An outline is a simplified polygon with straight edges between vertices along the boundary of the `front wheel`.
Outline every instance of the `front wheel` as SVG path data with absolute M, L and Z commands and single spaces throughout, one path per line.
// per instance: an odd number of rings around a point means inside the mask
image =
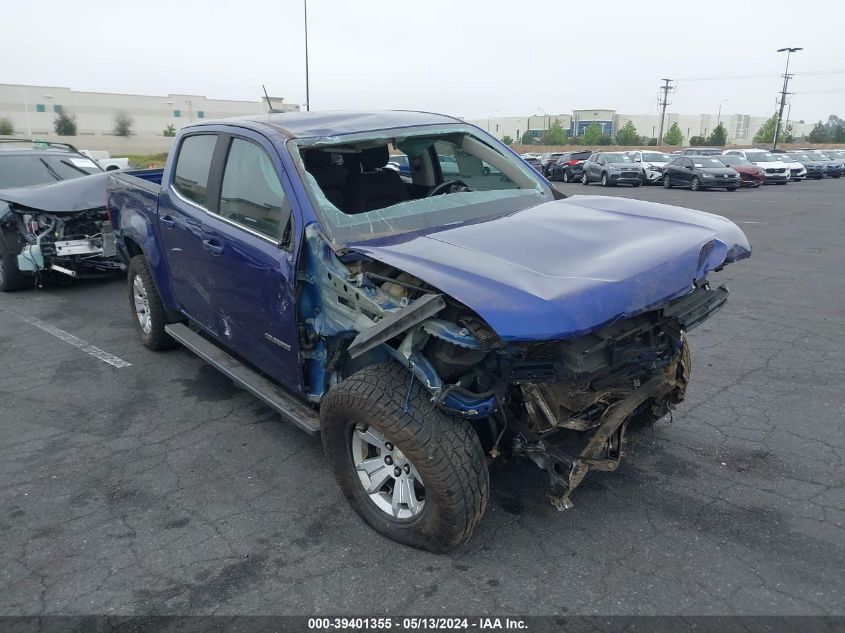
M 134 324 L 142 342 L 147 348 L 155 351 L 169 349 L 176 346 L 177 342 L 168 335 L 164 329 L 166 323 L 165 313 L 161 299 L 154 284 L 151 273 L 144 255 L 138 255 L 130 259 L 128 270 L 128 289 Z
M 732 192 L 736 191 L 737 188 L 735 187 L 729 187 L 728 186 L 727 191 Z
M 582 172 L 581 183 L 583 185 L 588 185 L 589 183 L 589 179 L 586 171 Z
M 468 539 L 485 511 L 489 495 L 489 474 L 478 436 L 468 421 L 444 414 L 431 403 L 429 395 L 407 370 L 394 362 L 369 366 L 345 379 L 328 393 L 321 405 L 321 430 L 324 449 L 341 490 L 357 513 L 374 529 L 386 537 L 403 544 L 435 552 L 444 552 Z
M 672 186 L 671 183 L 669 175 L 668 174 L 663 176 L 663 187 L 666 189 L 671 189 Z
M 701 188 L 700 181 L 697 177 L 693 177 L 691 181 L 690 188 L 693 191 L 699 191 Z
M 609 181 L 606 173 L 603 173 L 601 177 L 601 185 L 604 187 L 609 187 L 610 185 Z
M 568 171 L 565 170 L 563 173 L 563 177 L 562 178 L 563 182 L 567 184 L 571 182 L 571 179 Z

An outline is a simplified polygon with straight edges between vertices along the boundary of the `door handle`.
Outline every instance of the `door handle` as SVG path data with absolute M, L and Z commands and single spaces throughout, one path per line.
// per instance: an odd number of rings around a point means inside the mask
M 218 255 L 222 254 L 224 249 L 222 244 L 213 239 L 204 239 L 202 241 L 203 247 L 214 255 Z
M 160 222 L 165 226 L 169 228 L 174 228 L 176 223 L 174 219 L 169 215 L 164 216 L 160 217 Z

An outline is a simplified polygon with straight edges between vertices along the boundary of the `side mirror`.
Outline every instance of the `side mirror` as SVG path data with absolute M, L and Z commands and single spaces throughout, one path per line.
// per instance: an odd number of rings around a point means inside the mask
M 690 165 L 689 166 L 688 164 L 687 169 L 692 170 L 694 169 L 694 166 Z

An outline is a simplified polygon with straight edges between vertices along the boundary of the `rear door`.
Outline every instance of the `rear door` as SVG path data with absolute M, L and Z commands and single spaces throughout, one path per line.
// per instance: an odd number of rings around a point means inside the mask
M 159 200 L 159 233 L 172 280 L 174 294 L 185 314 L 205 327 L 210 327 L 212 322 L 210 302 L 204 271 L 204 265 L 208 252 L 203 244 L 202 226 L 209 204 L 209 179 L 210 169 L 218 137 L 218 133 L 199 133 L 184 136 L 180 141 L 173 173 L 172 181 L 168 187 L 163 187 Z
M 259 134 L 246 130 L 222 134 L 212 170 L 216 200 L 205 220 L 202 230 L 203 242 L 211 245 L 207 287 L 213 311 L 212 332 L 228 347 L 276 380 L 295 390 L 302 388 L 297 344 L 294 288 L 295 280 L 295 239 L 291 189 L 275 147 Z

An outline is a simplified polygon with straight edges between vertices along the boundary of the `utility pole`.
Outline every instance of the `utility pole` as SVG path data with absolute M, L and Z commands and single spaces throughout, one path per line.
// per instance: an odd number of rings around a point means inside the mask
M 671 89 L 671 79 L 663 78 L 664 85 L 659 88 L 663 94 L 662 99 L 659 103 L 661 110 L 660 129 L 657 142 L 657 146 L 661 146 L 664 128 L 665 113 L 668 102 L 668 94 Z
M 777 149 L 777 145 L 780 134 L 784 108 L 786 104 L 786 99 L 788 83 L 791 76 L 788 74 L 789 62 L 791 53 L 803 50 L 801 47 L 786 47 L 777 50 L 777 52 L 787 52 L 787 58 L 783 84 L 776 127 L 774 136 L 772 149 Z
M 305 68 L 306 90 L 306 111 L 310 111 L 310 97 L 309 74 L 308 45 L 308 34 L 307 11 L 307 0 L 304 0 L 304 19 L 305 41 Z

